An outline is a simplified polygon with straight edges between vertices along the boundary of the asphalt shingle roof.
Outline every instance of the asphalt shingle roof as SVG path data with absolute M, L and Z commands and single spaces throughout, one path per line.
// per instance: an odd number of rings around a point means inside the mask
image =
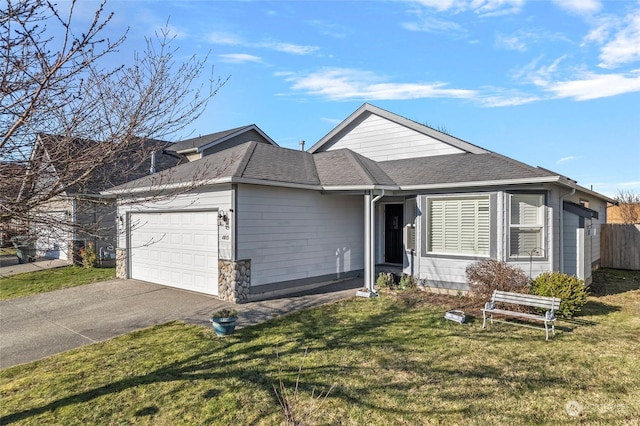
M 555 176 L 551 173 L 525 164 L 509 158 L 493 153 L 478 154 L 464 153 L 399 160 L 379 162 L 380 167 L 397 184 L 403 186 L 410 185 L 441 184 L 463 182 L 492 181 Z
M 331 151 L 321 152 L 313 155 L 318 175 L 322 184 L 327 186 L 368 185 L 396 185 L 393 181 L 379 166 L 376 162 L 360 155 L 348 149 L 340 149 Z
M 476 154 L 466 153 L 379 162 L 371 160 L 348 149 L 320 152 L 316 154 L 253 142 L 247 142 L 156 174 L 146 176 L 113 189 L 138 188 L 170 184 L 186 184 L 208 180 L 228 178 L 240 178 L 305 185 L 330 187 L 359 186 L 409 186 L 508 180 L 556 176 L 549 171 L 531 166 L 494 153 Z

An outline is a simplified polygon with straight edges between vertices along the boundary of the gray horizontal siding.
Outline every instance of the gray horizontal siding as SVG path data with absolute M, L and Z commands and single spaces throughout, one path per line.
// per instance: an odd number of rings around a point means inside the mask
M 251 185 L 239 185 L 237 196 L 237 236 L 238 258 L 251 259 L 252 271 L 252 287 L 275 283 L 321 276 L 330 276 L 362 269 L 364 264 L 363 247 L 363 197 L 351 196 L 323 195 L 318 192 L 283 188 L 258 187 Z

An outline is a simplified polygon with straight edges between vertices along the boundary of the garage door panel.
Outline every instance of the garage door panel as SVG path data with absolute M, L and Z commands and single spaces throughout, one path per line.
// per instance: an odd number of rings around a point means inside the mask
M 168 213 L 132 213 L 132 223 L 137 224 L 130 233 L 131 249 L 131 274 L 133 278 L 195 291 L 217 295 L 218 285 L 218 251 L 217 218 L 216 212 L 172 212 Z

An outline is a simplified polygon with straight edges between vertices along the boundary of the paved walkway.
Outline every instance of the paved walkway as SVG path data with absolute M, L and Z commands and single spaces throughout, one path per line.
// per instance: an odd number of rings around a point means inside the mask
M 291 312 L 354 296 L 356 288 L 362 287 L 362 277 L 331 284 L 321 289 L 281 298 L 238 305 L 233 305 L 210 296 L 135 280 L 113 280 L 4 301 L 0 301 L 0 369 L 36 360 L 80 346 L 105 340 L 139 329 L 174 320 L 210 327 L 209 314 L 218 308 L 233 306 L 239 313 L 238 328 L 258 323 Z
M 9 276 L 28 272 L 32 272 L 47 269 L 55 268 L 69 265 L 69 261 L 63 260 L 53 260 L 40 258 L 35 262 L 31 262 L 20 264 L 19 265 L 17 256 L 13 255 L 0 255 L 0 278 L 4 276 Z

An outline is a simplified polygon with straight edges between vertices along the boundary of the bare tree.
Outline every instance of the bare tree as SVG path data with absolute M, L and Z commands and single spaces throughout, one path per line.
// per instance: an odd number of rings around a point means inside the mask
M 115 185 L 138 177 L 141 166 L 147 167 L 150 155 L 163 147 L 162 139 L 184 128 L 201 114 L 209 101 L 226 81 L 204 73 L 208 71 L 207 58 L 199 59 L 193 56 L 184 62 L 177 62 L 177 48 L 172 46 L 173 39 L 166 28 L 147 41 L 145 49 L 135 55 L 130 65 L 105 66 L 106 61 L 125 43 L 126 33 L 114 40 L 102 36 L 114 15 L 105 11 L 106 0 L 99 4 L 90 23 L 83 28 L 77 28 L 73 18 L 77 0 L 72 0 L 64 12 L 48 0 L 9 0 L 0 7 L 0 21 L 2 28 L 0 36 L 0 101 L 0 223 L 15 221 L 37 221 L 34 212 L 61 196 L 72 194 L 91 194 L 97 180 Z M 47 225 L 56 225 L 50 221 L 62 221 L 64 226 L 73 225 L 60 218 L 54 220 L 49 216 Z M 207 77 L 203 85 L 201 77 Z
M 98 214 L 114 216 L 114 202 L 99 196 L 100 190 L 132 180 L 149 171 L 151 153 L 161 153 L 166 144 L 162 139 L 181 130 L 200 116 L 209 101 L 226 81 L 213 77 L 213 66 L 208 76 L 207 58 L 199 59 L 194 56 L 183 62 L 176 60 L 178 49 L 172 46 L 173 39 L 167 29 L 146 40 L 146 48 L 132 58 L 131 64 L 112 67 L 103 65 L 125 43 L 126 33 L 114 40 L 102 36 L 113 16 L 105 11 L 106 0 L 99 4 L 90 23 L 80 29 L 73 18 L 77 0 L 72 0 L 65 11 L 47 0 L 9 0 L 0 7 L 0 49 L 2 53 L 0 68 L 0 225 L 6 229 L 8 223 L 29 224 L 30 231 L 46 229 L 49 236 L 56 232 L 76 238 L 79 231 L 91 236 L 100 235 Z M 93 220 L 78 221 L 69 214 L 37 214 L 41 210 L 56 211 L 60 199 L 74 201 L 74 216 L 94 216 Z M 178 158 L 158 159 L 158 170 L 176 165 Z
M 615 199 L 618 203 L 616 207 L 621 221 L 625 224 L 636 224 L 640 223 L 640 195 L 630 190 L 623 190 L 619 189 Z

